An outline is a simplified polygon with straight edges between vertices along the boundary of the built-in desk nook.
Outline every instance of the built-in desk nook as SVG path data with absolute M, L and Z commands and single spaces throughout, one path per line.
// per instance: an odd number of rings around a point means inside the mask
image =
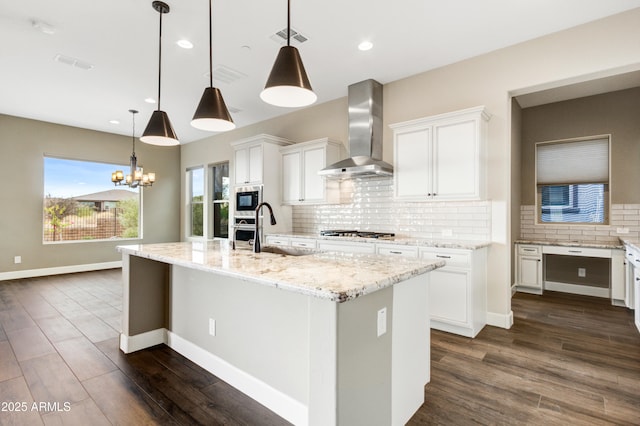
M 622 244 L 601 243 L 597 242 L 589 243 L 582 242 L 578 243 L 558 241 L 528 241 L 520 240 L 515 243 L 515 280 L 514 291 L 542 294 L 544 290 L 548 290 L 610 298 L 615 305 L 630 307 L 627 301 L 627 275 L 624 248 Z

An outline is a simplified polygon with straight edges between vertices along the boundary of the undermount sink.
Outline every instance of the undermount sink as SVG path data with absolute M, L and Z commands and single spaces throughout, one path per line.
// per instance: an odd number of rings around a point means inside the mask
M 263 246 L 260 251 L 275 254 L 279 254 L 287 256 L 300 256 L 309 255 L 317 253 L 317 250 L 307 248 L 295 247 L 268 246 Z

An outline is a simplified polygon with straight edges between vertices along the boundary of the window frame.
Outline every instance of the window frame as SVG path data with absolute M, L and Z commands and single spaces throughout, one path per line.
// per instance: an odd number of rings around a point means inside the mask
M 207 187 L 206 168 L 203 166 L 194 166 L 186 169 L 186 181 L 187 185 L 186 198 L 186 226 L 185 233 L 187 239 L 191 239 L 200 240 L 205 238 L 206 234 L 206 223 L 205 219 L 206 215 L 205 208 L 206 210 L 206 203 L 204 202 L 207 192 Z M 202 170 L 202 201 L 194 203 L 193 198 L 193 171 Z M 202 205 L 202 235 L 193 235 L 193 229 L 194 224 L 193 217 L 193 209 L 196 204 Z
M 534 167 L 534 184 L 536 220 L 537 225 L 583 226 L 587 225 L 596 226 L 610 226 L 611 194 L 611 165 L 612 153 L 611 149 L 612 139 L 611 134 L 601 134 L 584 137 L 535 142 Z M 551 144 L 565 144 L 575 142 L 581 142 L 594 140 L 607 139 L 608 148 L 608 173 L 607 182 L 594 182 L 590 184 L 604 184 L 603 195 L 604 200 L 602 208 L 603 222 L 572 222 L 568 221 L 554 222 L 546 222 L 542 220 L 542 187 L 549 186 L 562 186 L 567 185 L 572 186 L 585 185 L 588 183 L 572 183 L 551 185 L 547 184 L 538 184 L 538 156 L 537 151 L 539 146 Z M 576 208 L 578 201 L 570 187 L 569 192 L 569 209 Z
M 42 159 L 42 203 L 41 208 L 42 216 L 41 227 L 42 244 L 46 245 L 87 243 L 102 243 L 106 241 L 139 241 L 144 238 L 143 213 L 143 189 L 139 187 L 133 192 L 137 193 L 138 209 L 138 216 L 137 237 L 120 238 L 115 236 L 104 238 L 86 238 L 69 240 L 53 241 L 49 241 L 45 240 L 45 216 L 46 200 L 48 195 L 46 192 L 47 180 L 46 160 L 50 159 L 95 164 L 108 165 L 110 170 L 109 173 L 114 170 L 119 169 L 127 169 L 129 165 L 112 162 L 52 154 L 44 152 Z M 105 188 L 113 189 L 114 187 L 109 175 L 105 175 Z

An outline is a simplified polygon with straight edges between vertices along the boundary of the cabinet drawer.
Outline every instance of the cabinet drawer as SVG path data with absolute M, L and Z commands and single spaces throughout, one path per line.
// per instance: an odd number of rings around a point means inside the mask
M 421 253 L 421 257 L 424 259 L 442 260 L 446 261 L 446 266 L 451 266 L 467 268 L 471 266 L 470 258 L 470 254 L 467 252 L 443 251 L 439 251 L 423 250 Z
M 417 258 L 418 256 L 418 251 L 417 247 L 400 246 L 388 245 L 379 245 L 377 248 L 377 254 L 386 255 L 393 255 L 397 256 Z
M 525 255 L 533 256 L 537 256 L 541 254 L 542 250 L 541 246 L 531 245 L 518 245 L 518 254 Z
M 573 256 L 584 256 L 589 257 L 608 258 L 612 257 L 611 249 L 594 248 L 586 247 L 574 247 L 552 246 L 543 246 L 543 254 L 553 254 Z
M 285 246 L 289 246 L 290 244 L 290 240 L 286 238 L 277 237 L 273 236 L 268 236 L 267 235 L 266 240 L 267 245 Z
M 316 240 L 312 239 L 304 238 L 306 239 L 300 238 L 292 238 L 290 244 L 291 246 L 295 247 L 312 248 L 316 248 Z

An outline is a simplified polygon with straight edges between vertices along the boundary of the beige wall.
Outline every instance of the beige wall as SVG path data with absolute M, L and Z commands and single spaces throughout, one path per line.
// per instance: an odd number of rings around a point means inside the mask
M 611 134 L 611 153 L 610 188 L 611 204 L 640 204 L 640 193 L 636 184 L 640 181 L 640 87 L 626 90 L 523 109 L 522 144 L 522 177 L 521 184 L 522 204 L 535 205 L 535 143 L 540 142 L 607 134 Z
M 495 240 L 490 249 L 488 263 L 488 307 L 491 322 L 507 321 L 510 313 L 510 295 L 512 244 L 517 235 L 513 235 L 510 224 L 512 213 L 512 175 L 511 94 L 520 94 L 608 75 L 612 75 L 640 68 L 640 50 L 637 45 L 640 34 L 640 8 L 629 12 L 510 47 L 394 82 L 384 82 L 384 160 L 393 161 L 392 136 L 388 124 L 484 104 L 493 116 L 489 124 L 488 169 L 488 196 L 493 202 L 494 230 Z M 231 141 L 261 133 L 266 133 L 299 141 L 328 136 L 345 142 L 347 133 L 346 116 L 346 98 L 294 112 L 288 115 L 184 146 L 182 167 L 229 159 L 231 151 L 225 144 Z M 418 49 L 415 54 L 427 54 Z M 370 77 L 376 78 L 374 71 Z
M 113 163 L 128 163 L 131 152 L 131 138 L 127 137 L 9 116 L 0 114 L 0 167 L 3 183 L 0 216 L 0 273 L 5 272 L 100 263 L 121 260 L 115 248 L 119 243 L 115 241 L 42 244 L 42 218 L 44 189 L 43 158 L 45 154 L 64 158 Z M 158 182 L 151 188 L 144 190 L 143 204 L 144 242 L 177 241 L 179 225 L 179 147 L 154 147 L 140 143 L 136 145 L 136 154 L 147 170 L 155 170 Z M 17 265 L 12 262 L 17 254 L 22 256 L 22 263 Z M 141 240 L 128 240 L 129 245 Z M 105 180 L 109 181 L 111 176 L 105 176 Z

